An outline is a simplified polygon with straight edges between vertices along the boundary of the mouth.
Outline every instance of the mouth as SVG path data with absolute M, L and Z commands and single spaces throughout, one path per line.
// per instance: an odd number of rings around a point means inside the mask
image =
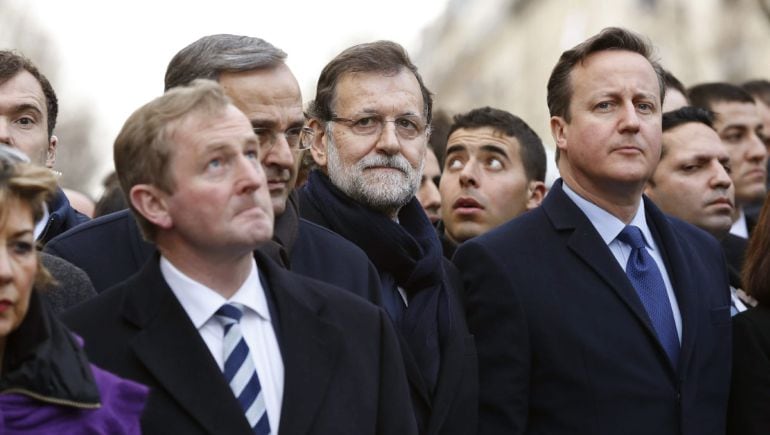
M 276 179 L 269 179 L 267 180 L 268 188 L 270 191 L 279 190 L 287 189 L 288 179 L 278 178 L 274 178 Z
M 13 304 L 10 300 L 4 299 L 2 300 L 0 300 L 0 313 L 2 313 L 9 309 Z
M 452 208 L 456 213 L 461 214 L 471 214 L 479 212 L 485 208 L 475 199 L 471 197 L 460 197 L 453 203 Z
M 725 197 L 721 197 L 711 201 L 706 204 L 709 206 L 715 206 L 719 208 L 723 208 L 731 213 L 734 207 L 733 202 L 729 198 Z

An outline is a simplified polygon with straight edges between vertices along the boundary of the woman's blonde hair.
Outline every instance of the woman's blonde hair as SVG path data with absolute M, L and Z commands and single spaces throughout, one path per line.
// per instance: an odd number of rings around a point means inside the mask
M 12 161 L 6 158 L 0 157 L 0 224 L 5 224 L 12 200 L 18 200 L 29 206 L 32 213 L 33 222 L 39 221 L 44 213 L 44 203 L 55 194 L 57 185 L 55 177 L 49 169 L 28 163 Z M 35 279 L 35 286 L 40 289 L 51 284 L 53 280 L 50 274 L 42 265 L 38 254 L 38 266 Z

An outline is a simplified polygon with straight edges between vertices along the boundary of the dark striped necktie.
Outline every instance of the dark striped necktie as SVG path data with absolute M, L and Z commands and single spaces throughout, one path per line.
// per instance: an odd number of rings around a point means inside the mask
M 214 315 L 220 321 L 224 329 L 223 351 L 224 361 L 224 376 L 230 387 L 245 413 L 247 419 L 255 434 L 260 435 L 270 435 L 270 428 L 265 403 L 256 369 L 247 344 L 243 337 L 239 323 L 243 313 L 242 305 L 232 303 L 223 305 Z

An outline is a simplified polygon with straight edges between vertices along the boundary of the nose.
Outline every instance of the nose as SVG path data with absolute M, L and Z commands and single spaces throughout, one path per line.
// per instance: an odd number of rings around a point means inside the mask
M 400 152 L 401 145 L 399 140 L 394 122 L 383 122 L 382 129 L 376 143 L 376 150 L 381 153 L 388 155 L 394 155 Z
M 640 127 L 640 120 L 635 105 L 632 101 L 628 101 L 621 106 L 620 113 L 621 116 L 619 128 L 621 132 L 632 133 L 638 132 Z
M 249 194 L 261 188 L 265 188 L 267 183 L 264 171 L 261 165 L 257 162 L 242 155 L 238 161 L 238 169 L 236 183 L 236 191 L 240 194 Z
M 2 249 L 0 249 L 0 286 L 6 285 L 6 284 L 11 282 L 13 278 L 13 273 L 8 252 L 4 244 Z
M 276 135 L 276 142 L 262 158 L 262 166 L 276 166 L 282 169 L 286 169 L 291 171 L 295 163 L 295 155 L 292 151 L 284 134 L 280 133 Z
M 11 139 L 9 122 L 8 122 L 7 118 L 0 116 L 0 143 L 10 146 L 12 146 Z
M 459 180 L 462 187 L 466 187 L 470 186 L 479 187 L 478 166 L 475 159 L 471 159 L 465 164 L 460 172 L 460 178 Z
M 767 160 L 767 149 L 761 139 L 756 133 L 752 132 L 750 140 L 750 144 L 747 150 L 747 155 L 749 160 L 760 163 L 764 164 Z
M 432 179 L 426 179 L 422 191 L 421 198 L 418 198 L 425 209 L 426 208 L 436 208 L 440 207 L 441 203 L 441 196 L 438 188 Z
M 717 189 L 729 189 L 732 184 L 732 180 L 722 164 L 715 161 L 713 164 L 713 174 L 711 178 L 711 184 L 712 188 Z

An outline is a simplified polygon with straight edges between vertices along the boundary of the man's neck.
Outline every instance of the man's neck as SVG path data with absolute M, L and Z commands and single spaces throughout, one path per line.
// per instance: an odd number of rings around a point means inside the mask
M 218 254 L 210 251 L 203 253 L 195 250 L 180 248 L 180 245 L 176 245 L 169 249 L 163 246 L 162 242 L 158 241 L 158 249 L 164 257 L 180 271 L 192 279 L 214 290 L 226 299 L 230 298 L 242 285 L 248 277 L 252 267 L 253 255 L 251 251 L 229 254 Z
M 563 181 L 576 193 L 583 198 L 601 208 L 619 219 L 626 224 L 630 223 L 633 218 L 636 214 L 641 200 L 644 184 L 635 188 L 629 186 L 625 186 L 619 183 L 615 186 L 602 188 L 595 183 L 588 181 L 582 183 L 575 178 L 569 175 L 562 174 Z

